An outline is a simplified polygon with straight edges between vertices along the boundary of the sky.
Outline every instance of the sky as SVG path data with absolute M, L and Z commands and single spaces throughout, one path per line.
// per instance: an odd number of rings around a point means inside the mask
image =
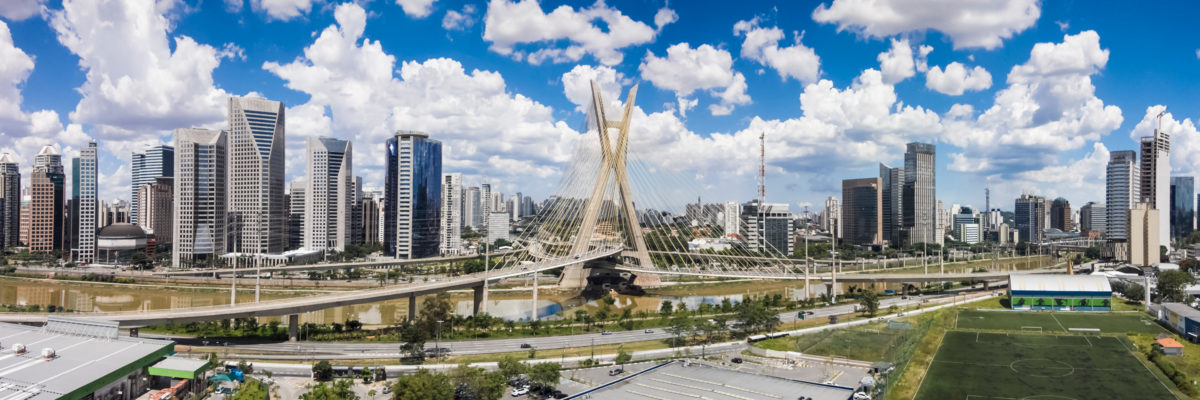
M 616 108 L 634 84 L 639 85 L 630 131 L 632 157 L 687 177 L 707 202 L 755 198 L 761 135 L 765 137 L 767 200 L 817 210 L 828 196 L 840 197 L 840 180 L 878 176 L 878 163 L 901 167 L 906 142 L 936 143 L 937 197 L 947 204 L 984 205 L 984 188 L 991 188 L 993 207 L 1008 209 L 1022 192 L 1069 199 L 1074 207 L 1104 199 L 1104 170 L 1111 150 L 1137 150 L 1138 137 L 1151 135 L 1156 125 L 1172 136 L 1171 174 L 1190 177 L 1200 173 L 1200 141 L 1195 122 L 1200 112 L 1200 28 L 1191 20 L 1200 10 L 1197 2 L 878 0 L 696 2 L 640 0 L 606 2 L 391 0 L 344 2 L 313 0 L 0 0 L 0 152 L 10 153 L 28 174 L 36 151 L 49 144 L 71 158 L 90 140 L 99 142 L 101 198 L 129 198 L 131 152 L 172 141 L 172 129 L 191 127 L 225 128 L 229 96 L 259 96 L 285 103 L 288 180 L 304 180 L 305 137 L 330 136 L 354 141 L 354 172 L 364 177 L 366 188 L 382 187 L 384 142 L 396 130 L 423 130 L 443 143 L 444 172 L 461 172 L 468 186 L 487 180 L 506 193 L 521 191 L 540 199 L 555 192 L 580 140 L 588 140 L 585 106 L 590 100 L 590 81 L 596 80 L 609 107 Z

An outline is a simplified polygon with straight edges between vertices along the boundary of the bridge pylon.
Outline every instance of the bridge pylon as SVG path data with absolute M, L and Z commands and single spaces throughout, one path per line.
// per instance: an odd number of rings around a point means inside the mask
M 629 91 L 620 120 L 610 120 L 606 117 L 603 100 L 598 84 L 592 80 L 591 87 L 593 100 L 592 109 L 597 129 L 602 159 L 579 231 L 574 240 L 570 255 L 575 256 L 587 252 L 592 245 L 592 238 L 605 201 L 605 194 L 610 179 L 614 179 L 617 193 L 620 198 L 619 218 L 625 228 L 625 250 L 621 254 L 622 263 L 635 263 L 640 267 L 649 269 L 654 267 L 641 231 L 633 203 L 631 186 L 628 179 L 627 164 L 628 133 L 638 86 L 634 85 Z M 584 270 L 584 262 L 565 267 L 558 286 L 565 288 L 582 288 L 586 286 L 588 273 Z M 662 285 L 659 276 L 652 274 L 639 274 L 633 283 L 645 287 L 656 287 Z M 609 129 L 617 130 L 617 139 L 614 144 L 609 137 Z

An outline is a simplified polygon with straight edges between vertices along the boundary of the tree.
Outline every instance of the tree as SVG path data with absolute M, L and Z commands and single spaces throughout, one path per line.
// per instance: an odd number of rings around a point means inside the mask
M 253 374 L 253 364 L 248 363 L 244 360 L 240 360 L 237 364 L 237 369 L 245 374 L 250 375 L 248 374 Z
M 660 316 L 664 319 L 671 315 L 674 309 L 672 301 L 667 300 L 663 300 L 660 306 Z
M 327 360 L 322 360 L 313 365 L 312 369 L 313 375 L 313 379 L 320 381 L 327 381 L 331 379 L 333 374 L 333 370 L 332 366 Z
M 140 269 L 147 269 L 153 266 L 153 260 L 149 257 L 143 252 L 134 252 L 131 257 L 131 263 L 135 268 Z
M 561 366 L 557 363 L 539 363 L 532 366 L 529 373 L 530 379 L 533 382 L 547 387 L 554 388 L 556 387 L 561 375 L 560 376 Z
M 238 391 L 232 396 L 231 400 L 268 400 L 268 386 L 253 378 L 249 378 L 239 386 Z
M 860 305 L 865 315 L 873 316 L 877 313 L 879 305 L 879 301 L 878 294 L 873 289 L 864 291 L 860 297 Z
M 506 380 L 501 372 L 486 372 L 483 368 L 473 367 L 463 363 L 449 373 L 451 384 L 456 388 L 455 399 L 464 399 L 493 400 L 503 397 Z
M 614 360 L 617 365 L 623 365 L 630 362 L 632 359 L 632 355 L 624 350 L 622 345 L 618 347 L 618 352 Z
M 693 321 L 685 315 L 681 313 L 672 318 L 670 322 L 670 326 L 666 329 L 673 335 L 671 346 L 679 346 L 679 344 L 681 337 L 689 335 L 693 325 Z
M 300 396 L 300 400 L 357 400 L 360 398 L 351 389 L 353 382 L 348 379 L 343 379 L 335 382 L 331 385 L 327 385 L 323 382 L 312 385 L 310 391 Z
M 1181 270 L 1170 270 L 1159 273 L 1158 278 L 1158 285 L 1157 287 L 1163 302 L 1181 302 L 1185 300 L 1187 296 L 1183 291 L 1183 287 L 1196 283 L 1195 278 L 1188 272 Z
M 767 308 L 759 302 L 753 302 L 745 301 L 739 304 L 736 320 L 738 321 L 739 328 L 745 333 L 750 333 L 770 330 L 779 324 L 778 314 Z
M 221 366 L 221 363 L 216 353 L 214 352 L 210 352 L 207 358 L 208 364 L 208 369 L 215 370 Z
M 401 375 L 392 386 L 393 391 L 392 400 L 398 400 L 452 399 L 454 395 L 454 387 L 447 376 L 442 374 L 435 374 L 425 369 L 421 369 L 410 375 Z
M 1134 284 L 1128 284 L 1121 293 L 1128 300 L 1136 302 L 1140 302 L 1144 298 L 1145 294 L 1145 289 L 1142 285 Z
M 497 369 L 506 380 L 510 380 L 520 375 L 525 374 L 528 368 L 525 364 L 520 362 L 514 357 L 510 355 L 506 355 L 498 363 Z
M 421 322 L 427 333 L 435 333 L 439 329 L 437 321 L 453 321 L 453 306 L 450 300 L 450 294 L 447 292 L 441 292 L 433 296 L 427 296 L 421 306 L 422 307 L 419 313 Z
M 1178 264 L 1182 270 L 1186 271 L 1193 274 L 1200 272 L 1200 262 L 1194 258 L 1188 258 L 1181 260 Z

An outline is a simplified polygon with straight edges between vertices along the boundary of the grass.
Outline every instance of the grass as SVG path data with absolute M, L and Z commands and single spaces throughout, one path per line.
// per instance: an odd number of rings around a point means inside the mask
M 788 337 L 767 340 L 755 344 L 756 346 L 772 350 L 787 351 L 795 351 L 807 354 L 823 356 L 842 357 L 850 359 L 868 361 L 893 361 L 897 346 L 906 334 L 910 334 L 913 330 L 902 330 L 888 329 L 886 323 L 872 323 L 866 325 L 850 328 L 829 330 L 800 336 Z
M 1031 396 L 1046 396 L 1050 398 L 1172 398 L 1176 395 L 1136 358 L 1122 337 L 1034 335 L 951 331 L 946 333 L 925 378 L 916 395 L 915 399 L 963 399 L 976 396 L 987 398 L 1027 398 Z
M 1099 329 L 1101 334 L 1123 333 L 1130 332 L 1151 334 L 1169 333 L 1147 315 L 1133 313 L 1101 313 L 1055 312 L 993 311 L 979 311 L 965 310 L 958 313 L 956 328 L 962 329 L 1017 331 L 1038 330 L 1029 328 L 1039 328 L 1043 332 L 1070 332 L 1070 328 Z

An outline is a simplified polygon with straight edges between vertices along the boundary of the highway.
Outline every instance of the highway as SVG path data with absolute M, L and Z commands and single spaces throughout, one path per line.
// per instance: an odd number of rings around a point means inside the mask
M 625 343 L 669 339 L 672 335 L 663 328 L 653 328 L 651 333 L 646 333 L 642 330 L 630 331 L 614 331 L 607 335 L 595 333 L 545 337 L 441 341 L 439 346 L 449 349 L 451 355 L 487 354 L 524 351 L 521 344 L 528 344 L 539 351 Z M 398 358 L 400 354 L 399 342 L 375 343 L 324 342 L 277 342 L 253 344 L 230 344 L 224 346 L 230 357 L 268 360 L 345 359 Z M 901 307 L 927 302 L 931 305 L 966 299 L 969 295 L 948 295 L 923 296 L 911 296 L 907 299 L 896 297 L 886 297 L 880 301 L 880 309 L 884 310 L 893 305 Z M 806 319 L 824 319 L 831 315 L 853 314 L 855 305 L 851 304 L 840 305 L 809 310 L 814 313 Z M 183 345 L 204 346 L 204 342 L 200 339 L 163 335 L 155 335 L 147 333 L 140 336 L 150 338 L 169 338 Z M 782 323 L 796 322 L 798 310 L 778 314 Z M 434 348 L 439 345 L 432 339 L 426 343 L 426 348 Z
M 275 272 L 296 272 L 334 270 L 357 268 L 378 268 L 460 261 L 482 258 L 483 254 L 437 257 L 417 259 L 387 259 L 371 261 L 364 261 L 341 263 L 324 263 L 300 265 L 291 265 L 264 267 L 221 268 L 217 269 L 196 269 L 165 271 L 153 273 L 159 276 L 188 276 L 241 273 L 245 274 Z M 507 250 L 490 253 L 490 257 L 501 257 L 521 250 Z

